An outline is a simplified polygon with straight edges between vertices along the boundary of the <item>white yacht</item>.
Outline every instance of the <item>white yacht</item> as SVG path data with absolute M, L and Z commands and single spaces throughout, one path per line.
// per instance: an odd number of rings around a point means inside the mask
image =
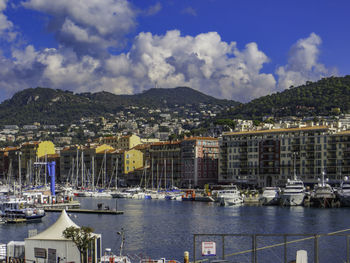
M 133 198 L 133 196 L 141 191 L 141 188 L 139 187 L 135 187 L 137 188 L 131 188 L 123 189 L 125 190 L 118 192 L 120 191 L 114 192 L 116 193 L 111 194 L 113 198 Z
M 266 187 L 263 192 L 260 198 L 259 199 L 259 203 L 263 205 L 278 205 L 280 202 L 281 189 L 278 187 Z
M 340 187 L 337 192 L 338 197 L 341 203 L 341 205 L 348 207 L 350 206 L 350 182 L 348 177 L 345 177 L 340 186 Z
M 322 175 L 320 179 L 319 177 L 319 182 L 316 186 L 315 184 L 314 190 L 311 195 L 310 202 L 311 200 L 311 205 L 317 207 L 332 207 L 336 204 L 334 202 L 336 197 L 333 188 L 326 182 L 329 180 L 324 178 L 324 172 L 322 172 Z
M 298 206 L 303 204 L 305 196 L 305 189 L 303 181 L 299 180 L 298 181 L 295 176 L 293 180 L 288 179 L 285 187 L 282 194 L 281 195 L 281 205 L 286 206 Z
M 243 204 L 243 198 L 240 193 L 236 185 L 233 186 L 229 188 L 231 189 L 226 189 L 217 191 L 217 198 L 220 204 L 220 205 L 225 206 L 239 205 Z

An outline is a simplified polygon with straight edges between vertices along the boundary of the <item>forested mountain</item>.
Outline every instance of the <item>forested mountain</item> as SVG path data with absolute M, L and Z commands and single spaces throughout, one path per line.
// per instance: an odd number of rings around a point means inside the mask
M 282 92 L 258 98 L 248 103 L 240 105 L 222 114 L 221 118 L 261 119 L 264 116 L 273 116 L 277 117 L 290 116 L 304 116 L 327 115 L 332 115 L 337 113 L 336 108 L 339 108 L 341 113 L 346 113 L 350 111 L 350 76 L 346 76 L 344 77 L 335 77 L 325 78 L 315 82 L 308 82 L 304 85 L 297 87 L 292 87 Z
M 21 125 L 35 122 L 39 122 L 43 124 L 57 124 L 61 123 L 66 124 L 78 120 L 82 117 L 93 117 L 110 115 L 131 106 L 144 107 L 151 109 L 176 108 L 182 106 L 197 108 L 200 104 L 213 105 L 219 105 L 223 107 L 230 106 L 236 106 L 238 102 L 227 100 L 220 100 L 187 87 L 180 87 L 172 89 L 151 89 L 139 94 L 133 95 L 116 95 L 108 92 L 88 93 L 74 94 L 73 92 L 47 88 L 43 88 L 37 87 L 24 90 L 17 93 L 10 99 L 0 104 L 0 124 L 16 124 Z
M 167 108 L 177 112 L 179 108 L 191 109 L 199 112 L 204 103 L 208 109 L 214 108 L 227 109 L 216 117 L 216 120 L 240 118 L 245 119 L 255 119 L 259 120 L 264 116 L 282 117 L 287 116 L 309 116 L 338 114 L 337 107 L 342 114 L 350 111 L 350 76 L 325 78 L 315 82 L 308 82 L 304 85 L 297 87 L 292 87 L 282 92 L 262 97 L 245 104 L 230 100 L 220 100 L 187 87 L 179 87 L 171 89 L 151 89 L 135 95 L 117 95 L 107 92 L 73 94 L 73 92 L 46 88 L 36 88 L 28 89 L 18 92 L 10 99 L 0 104 L 0 124 L 16 124 L 20 125 L 38 122 L 45 124 L 67 124 L 85 117 L 107 116 L 134 106 L 139 108 L 138 112 L 147 118 L 147 111 L 142 111 L 143 106 L 149 109 L 162 109 Z

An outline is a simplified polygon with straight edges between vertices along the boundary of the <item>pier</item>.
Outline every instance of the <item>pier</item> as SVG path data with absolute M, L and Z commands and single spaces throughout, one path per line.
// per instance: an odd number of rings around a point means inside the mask
M 105 210 L 101 209 L 96 210 L 92 209 L 85 209 L 67 208 L 69 209 L 65 209 L 67 213 L 78 213 L 97 214 L 106 214 L 115 215 L 124 214 L 124 211 L 110 210 Z M 61 211 L 65 208 L 44 208 L 45 212 L 63 212 Z
M 37 204 L 36 206 L 37 208 L 48 209 L 50 208 L 55 209 L 72 209 L 76 209 L 80 207 L 80 202 L 76 201 L 73 201 L 68 203 L 64 203 L 46 204 Z

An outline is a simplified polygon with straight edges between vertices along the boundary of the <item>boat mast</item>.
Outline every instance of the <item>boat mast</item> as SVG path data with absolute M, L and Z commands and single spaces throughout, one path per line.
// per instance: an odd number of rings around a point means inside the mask
M 151 173 L 152 185 L 152 189 L 154 189 L 154 184 L 153 171 L 153 156 L 151 162 L 152 162 L 151 165 L 152 172 Z
M 173 175 L 173 157 L 172 159 L 172 170 L 171 183 L 173 189 L 174 185 L 174 181 L 173 178 L 174 180 Z
M 106 176 L 106 168 L 107 170 L 106 163 L 106 151 L 105 149 L 104 156 L 104 178 L 103 185 L 104 183 L 103 188 L 105 188 L 105 184 L 107 179 Z
M 83 151 L 82 149 L 81 156 L 81 187 L 84 187 L 84 158 Z
M 95 179 L 94 178 L 95 173 L 94 160 L 95 156 L 92 156 L 92 190 L 95 191 L 95 187 L 94 182 Z
M 76 187 L 78 187 L 79 170 L 78 168 L 79 166 L 79 157 L 78 153 L 79 155 L 78 151 L 79 151 L 77 147 L 76 160 Z
M 293 164 L 294 176 L 294 180 L 297 180 L 296 173 L 296 152 L 293 152 L 293 158 L 294 156 Z
M 167 187 L 167 179 L 166 181 L 167 174 L 166 159 L 164 159 L 164 188 L 166 191 Z
M 146 159 L 145 164 L 144 170 L 145 182 L 145 189 L 147 189 L 147 161 Z
M 324 187 L 325 185 L 325 173 L 324 168 L 321 173 L 321 186 Z
M 22 185 L 21 178 L 21 152 L 18 152 L 18 163 L 19 161 L 18 165 L 19 179 L 19 190 L 21 194 L 21 183 Z
M 119 188 L 118 187 L 118 154 L 116 154 L 116 167 L 115 174 L 116 172 L 115 177 L 115 189 Z
M 157 175 L 156 173 L 157 181 L 157 190 L 159 190 L 159 163 L 158 162 L 160 161 L 157 160 Z
M 44 177 L 45 175 L 45 181 L 44 179 L 45 185 L 46 187 L 47 183 L 47 167 L 45 164 L 45 173 Z M 45 152 L 45 163 L 47 163 L 47 155 Z

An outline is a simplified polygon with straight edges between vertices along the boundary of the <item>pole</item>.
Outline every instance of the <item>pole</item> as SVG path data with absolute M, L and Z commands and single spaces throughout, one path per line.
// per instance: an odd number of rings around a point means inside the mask
M 46 188 L 47 182 L 47 166 L 45 166 L 45 181 L 44 179 L 45 186 Z M 47 155 L 45 152 L 45 163 L 47 163 Z
M 315 263 L 319 263 L 318 248 L 318 239 L 317 235 L 315 235 L 314 246 L 314 261 Z
M 81 186 L 84 187 L 84 158 L 83 151 L 82 149 L 81 156 Z
M 172 189 L 174 187 L 173 174 L 173 157 L 172 160 L 172 180 L 171 178 L 172 182 L 171 185 L 172 183 Z
M 21 179 L 21 152 L 18 152 L 18 159 L 19 165 L 18 163 L 19 171 L 19 190 L 21 194 L 21 184 L 22 186 Z
M 151 162 L 151 168 L 152 172 L 151 173 L 152 185 L 152 189 L 154 189 L 154 183 L 153 168 L 153 157 L 151 160 L 152 164 Z
M 284 235 L 284 263 L 287 263 L 287 237 L 288 236 Z
M 118 160 L 119 162 L 118 158 L 118 154 L 116 154 L 116 168 L 115 173 L 116 171 L 115 183 L 115 187 L 117 190 L 118 186 Z
M 189 253 L 190 252 L 186 251 L 184 253 L 184 263 L 189 263 Z
M 78 149 L 77 147 L 76 162 L 76 187 L 78 187 L 79 170 L 79 156 Z
M 94 162 L 95 156 L 92 156 L 92 190 L 95 191 L 95 177 L 94 179 L 95 175 L 94 177 L 95 173 L 95 167 Z
M 224 261 L 225 257 L 225 235 L 222 235 L 222 258 Z
M 167 170 L 166 161 L 166 157 L 164 160 L 164 185 L 165 191 L 167 188 Z

